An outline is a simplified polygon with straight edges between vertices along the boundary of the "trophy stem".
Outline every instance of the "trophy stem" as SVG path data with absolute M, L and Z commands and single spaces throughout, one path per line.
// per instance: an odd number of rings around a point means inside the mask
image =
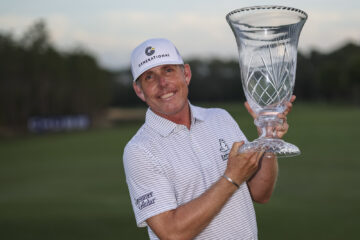
M 300 151 L 298 147 L 290 143 L 288 143 L 279 138 L 278 139 L 276 127 L 283 124 L 283 120 L 278 118 L 276 113 L 270 112 L 272 113 L 264 113 L 255 119 L 254 123 L 258 128 L 260 132 L 260 137 L 256 139 L 252 142 L 249 142 L 243 145 L 239 150 L 239 152 L 243 152 L 252 151 L 258 152 L 263 151 L 273 153 L 277 155 L 277 157 L 290 157 L 300 155 Z
M 254 121 L 255 125 L 257 126 L 260 131 L 260 137 L 258 138 L 269 138 L 274 139 L 278 138 L 277 136 L 277 132 L 276 128 L 282 124 L 283 124 L 283 120 L 278 118 L 275 112 L 271 112 L 273 113 L 265 113 L 257 117 Z

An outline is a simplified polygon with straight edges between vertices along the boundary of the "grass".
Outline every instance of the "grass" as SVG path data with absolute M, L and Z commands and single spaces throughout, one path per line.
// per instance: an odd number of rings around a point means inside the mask
M 29 137 L 0 143 L 0 221 L 1 235 L 7 237 L 3 239 L 121 239 L 125 236 L 131 236 L 131 239 L 144 239 L 146 235 L 146 230 L 140 231 L 136 228 L 122 166 L 122 150 L 126 143 L 137 129 L 140 124 L 128 124 L 115 129 L 95 130 L 87 132 L 69 133 Z
M 0 237 L 4 239 L 148 239 L 146 230 L 137 228 L 135 222 L 125 181 L 122 163 L 122 154 L 124 146 L 142 123 L 125 123 L 113 129 L 102 129 L 80 132 L 41 135 L 0 141 Z M 280 171 L 278 182 L 271 201 L 264 205 L 255 204 L 260 239 L 355 239 L 357 235 L 360 195 L 358 185 L 360 181 L 360 159 L 357 151 L 360 146 L 360 109 L 346 106 L 332 106 L 321 104 L 296 104 L 289 118 L 290 130 L 285 140 L 297 145 L 303 152 L 298 157 L 279 159 Z M 256 137 L 256 132 L 251 119 L 240 104 L 220 104 L 215 106 L 222 107 L 228 110 L 239 123 L 250 140 Z

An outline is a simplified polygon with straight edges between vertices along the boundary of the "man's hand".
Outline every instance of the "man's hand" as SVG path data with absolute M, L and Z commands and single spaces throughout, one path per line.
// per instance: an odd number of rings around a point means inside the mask
M 286 105 L 287 106 L 284 112 L 280 114 L 278 114 L 278 118 L 283 120 L 283 124 L 279 126 L 278 125 L 276 129 L 277 131 L 277 136 L 278 138 L 282 138 L 287 132 L 289 128 L 289 124 L 287 122 L 287 118 L 286 116 L 291 112 L 293 105 L 292 103 L 295 101 L 296 97 L 297 96 L 293 95 L 290 100 L 290 102 L 287 102 Z
M 239 148 L 244 144 L 244 140 L 240 142 L 235 142 L 232 147 L 231 152 L 230 150 L 228 161 L 227 168 L 224 174 L 229 177 L 233 180 L 239 185 L 251 178 L 258 169 L 259 164 L 259 160 L 260 160 L 264 152 L 244 152 L 240 153 Z
M 286 108 L 284 112 L 277 115 L 279 119 L 280 119 L 284 122 L 282 124 L 276 127 L 276 137 L 278 138 L 282 138 L 287 132 L 289 128 L 289 124 L 287 122 L 287 114 L 291 112 L 293 105 L 292 103 L 295 101 L 296 97 L 297 96 L 293 95 L 290 100 L 290 101 L 286 103 Z M 244 103 L 245 107 L 251 116 L 255 119 L 258 117 L 257 115 L 251 108 L 247 101 Z M 257 128 L 259 136 L 261 133 L 261 129 Z M 267 130 L 267 132 L 271 132 L 271 130 Z

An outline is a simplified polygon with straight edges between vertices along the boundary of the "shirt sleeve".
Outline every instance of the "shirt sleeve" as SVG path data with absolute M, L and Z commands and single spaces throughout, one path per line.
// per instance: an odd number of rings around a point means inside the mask
M 224 112 L 224 116 L 226 120 L 227 120 L 234 130 L 234 134 L 236 135 L 237 141 L 244 141 L 246 144 L 248 141 L 248 140 L 245 135 L 242 131 L 237 123 L 231 115 L 225 109 Z
M 144 149 L 135 145 L 128 145 L 125 149 L 123 158 L 127 184 L 129 191 L 132 205 L 138 227 L 147 227 L 146 220 L 151 217 L 170 210 L 177 208 L 177 203 L 174 191 L 172 186 L 165 174 L 163 173 L 154 156 Z

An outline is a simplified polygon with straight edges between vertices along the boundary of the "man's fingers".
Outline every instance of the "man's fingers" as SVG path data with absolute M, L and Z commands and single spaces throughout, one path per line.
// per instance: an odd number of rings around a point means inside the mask
M 240 141 L 242 142 L 234 142 L 234 143 L 231 149 L 230 154 L 235 154 L 239 152 L 239 148 L 244 144 L 244 141 Z
M 276 133 L 278 138 L 282 138 L 287 132 L 289 128 L 289 125 L 290 124 L 286 123 L 282 125 L 277 127 L 276 130 L 277 130 Z
M 255 119 L 256 119 L 257 115 L 256 114 L 251 108 L 247 101 L 244 103 L 244 105 L 245 107 L 251 116 Z
M 279 131 L 287 131 L 289 127 L 289 124 L 287 123 L 282 124 L 284 125 L 280 125 L 276 127 L 276 130 Z
M 287 118 L 285 113 L 281 113 L 277 115 L 278 118 L 284 120 L 282 121 L 286 122 Z
M 282 113 L 286 115 L 291 111 L 291 110 L 293 106 L 291 102 L 287 102 L 286 104 L 286 108 L 284 112 Z
M 286 115 L 290 112 L 291 112 L 293 105 L 292 103 L 295 101 L 296 97 L 297 96 L 293 95 L 292 96 L 289 102 L 286 103 L 286 108 L 284 112 L 282 112 Z
M 265 149 L 261 149 L 261 150 L 257 152 L 256 159 L 258 160 L 262 158 L 265 153 Z

